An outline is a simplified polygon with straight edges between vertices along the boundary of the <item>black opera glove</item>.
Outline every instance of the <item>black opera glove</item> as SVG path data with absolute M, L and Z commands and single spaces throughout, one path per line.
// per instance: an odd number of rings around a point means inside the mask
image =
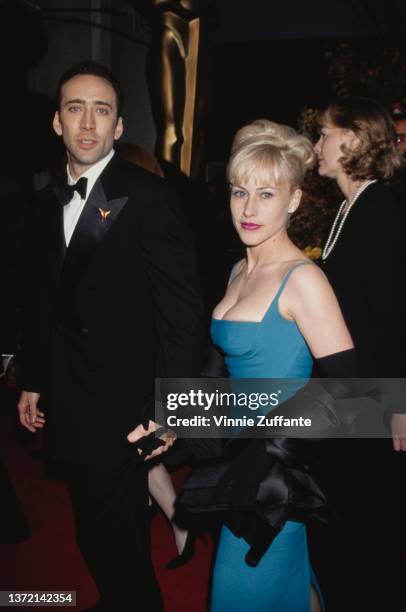
M 334 384 L 331 380 L 326 391 L 320 381 L 311 380 L 291 398 L 286 401 L 281 407 L 270 412 L 267 416 L 281 415 L 287 417 L 310 416 L 313 424 L 313 437 L 328 437 L 351 429 L 357 413 L 354 409 L 354 400 L 362 395 L 361 391 L 355 383 L 345 377 L 357 375 L 357 365 L 354 348 L 315 361 L 326 376 L 344 376 Z M 252 508 L 257 498 L 260 484 L 276 461 L 284 465 L 301 468 L 305 472 L 309 469 L 307 464 L 312 462 L 312 449 L 314 441 L 297 438 L 297 428 L 277 427 L 267 431 L 267 438 L 251 440 L 233 460 L 216 487 L 214 497 L 225 487 L 230 487 L 230 504 L 232 508 L 245 509 Z
M 247 509 L 252 508 L 257 497 L 260 484 L 267 474 L 273 462 L 273 458 L 267 451 L 264 439 L 249 440 L 239 454 L 232 460 L 230 465 L 216 486 L 214 493 L 214 498 L 219 497 L 224 488 L 230 488 L 230 507 L 236 509 Z
M 265 524 L 264 524 L 262 533 L 261 534 L 261 539 L 256 544 L 252 545 L 248 551 L 245 556 L 245 561 L 248 566 L 252 567 L 256 567 L 272 543 L 277 534 L 272 528 Z
M 343 377 L 335 384 L 329 383 L 327 391 L 319 381 L 311 380 L 301 389 L 278 409 L 271 411 L 267 416 L 279 415 L 292 418 L 304 415 L 311 417 L 313 436 L 324 438 L 351 429 L 356 413 L 353 400 L 360 396 L 360 389 L 345 377 L 358 375 L 358 367 L 354 348 L 316 360 L 317 365 L 324 375 L 333 377 L 338 376 Z M 233 460 L 216 487 L 214 497 L 218 497 L 224 488 L 230 488 L 230 507 L 236 509 L 249 509 L 253 507 L 258 495 L 260 485 L 275 462 L 289 466 L 295 466 L 306 472 L 308 468 L 307 463 L 312 460 L 312 449 L 314 445 L 311 441 L 297 438 L 297 428 L 276 427 L 267 431 L 267 438 L 248 441 L 245 447 Z M 240 442 L 235 440 L 230 443 L 229 449 Z

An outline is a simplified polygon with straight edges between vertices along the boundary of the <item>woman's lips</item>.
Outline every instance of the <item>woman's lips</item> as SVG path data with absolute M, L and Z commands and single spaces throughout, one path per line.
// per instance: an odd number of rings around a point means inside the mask
M 252 223 L 248 223 L 244 222 L 242 224 L 241 222 L 241 227 L 245 230 L 249 230 L 249 231 L 258 229 L 262 226 L 261 225 Z

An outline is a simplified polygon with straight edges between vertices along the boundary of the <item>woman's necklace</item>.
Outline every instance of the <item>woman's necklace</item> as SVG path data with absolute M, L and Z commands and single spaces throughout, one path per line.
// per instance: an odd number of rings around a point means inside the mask
M 351 201 L 349 203 L 344 213 L 343 210 L 347 204 L 347 199 L 343 200 L 337 214 L 322 252 L 322 260 L 324 261 L 331 253 L 339 237 L 349 213 L 358 198 L 369 185 L 376 182 L 376 178 L 375 180 L 368 180 L 361 184 Z

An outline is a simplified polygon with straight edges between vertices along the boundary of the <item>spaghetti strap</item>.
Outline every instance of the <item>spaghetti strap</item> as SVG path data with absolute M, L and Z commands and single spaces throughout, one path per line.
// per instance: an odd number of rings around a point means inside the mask
M 277 292 L 268 307 L 261 321 L 261 323 L 268 321 L 269 317 L 272 317 L 275 310 L 279 313 L 278 303 L 281 295 L 292 273 L 296 268 L 300 266 L 309 264 L 314 265 L 312 261 L 303 261 L 297 264 L 296 264 L 289 269 L 285 275 L 281 283 Z
M 303 261 L 291 267 L 285 275 L 277 292 L 274 298 L 273 303 L 277 303 L 283 290 L 285 287 L 293 271 L 297 268 L 303 265 L 310 265 L 308 264 L 315 265 L 313 262 L 309 261 Z

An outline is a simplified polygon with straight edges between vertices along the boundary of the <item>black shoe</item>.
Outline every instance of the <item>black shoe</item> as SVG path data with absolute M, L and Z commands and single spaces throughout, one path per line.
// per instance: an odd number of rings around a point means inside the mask
M 173 559 L 166 564 L 166 569 L 175 569 L 182 566 L 186 564 L 193 559 L 195 550 L 196 533 L 193 529 L 189 529 L 183 550 L 181 554 L 179 554 Z M 198 536 L 205 542 L 207 542 L 202 534 Z
M 195 537 L 195 532 L 191 529 L 189 529 L 186 539 L 184 547 L 181 553 L 174 558 L 166 564 L 166 569 L 175 569 L 182 566 L 186 564 L 193 559 L 194 555 Z

